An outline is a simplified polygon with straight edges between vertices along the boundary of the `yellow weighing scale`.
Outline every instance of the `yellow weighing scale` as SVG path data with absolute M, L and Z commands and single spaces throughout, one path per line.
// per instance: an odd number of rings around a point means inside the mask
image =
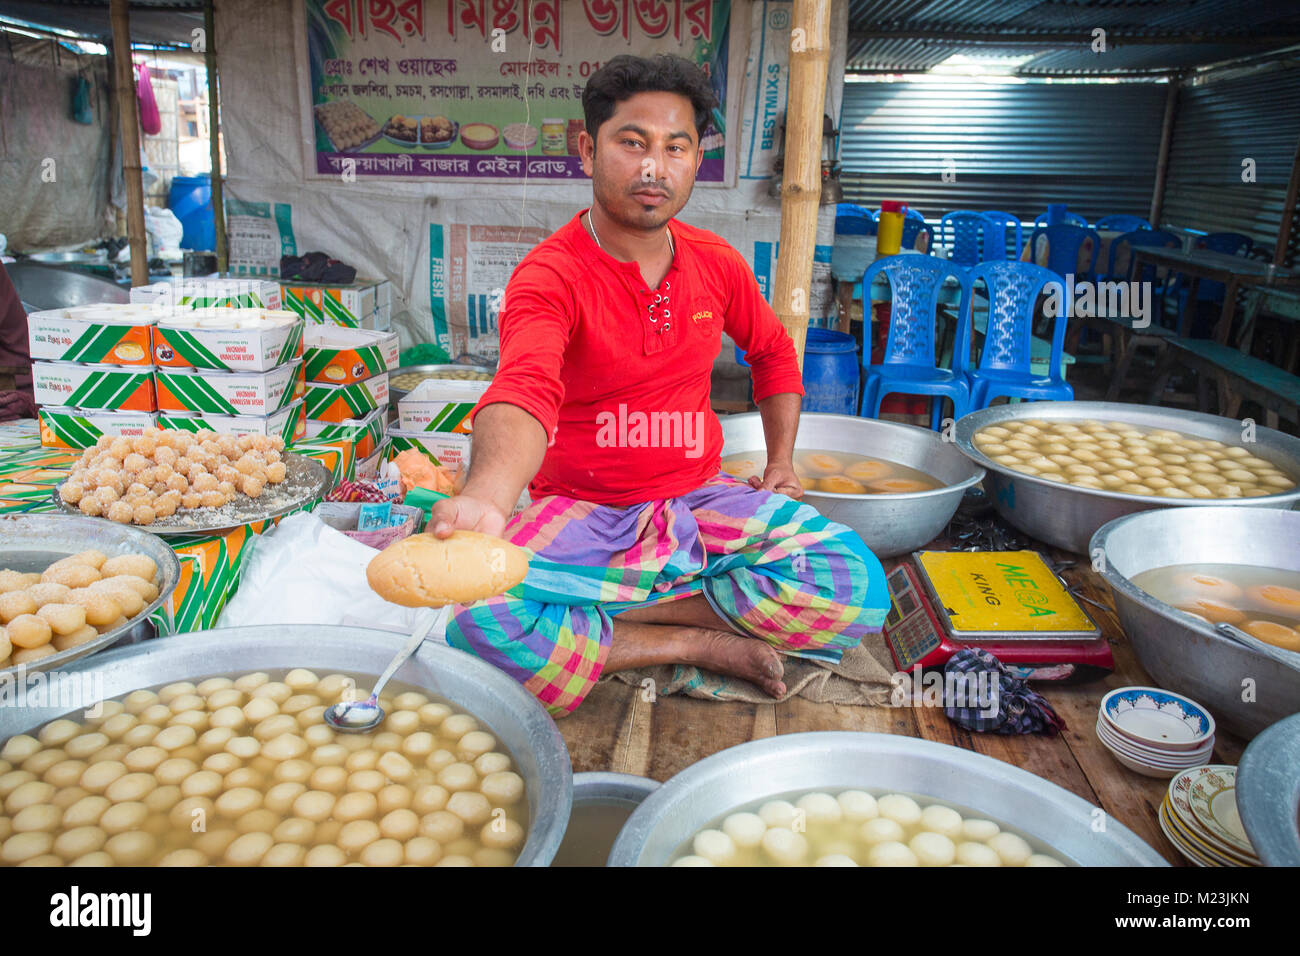
M 915 551 L 910 562 L 902 562 L 887 578 L 893 604 L 883 630 L 898 669 L 941 666 L 954 654 L 965 647 L 979 647 L 992 653 L 1017 677 L 1034 680 L 1085 681 L 1109 674 L 1115 665 L 1108 645 L 1095 624 L 1036 551 L 968 552 Z

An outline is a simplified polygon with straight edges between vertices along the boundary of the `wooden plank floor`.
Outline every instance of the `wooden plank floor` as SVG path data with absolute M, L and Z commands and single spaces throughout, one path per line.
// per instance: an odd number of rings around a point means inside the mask
M 640 689 L 611 680 L 602 681 L 576 712 L 556 723 L 569 748 L 574 772 L 616 771 L 663 781 L 701 759 L 738 744 L 778 734 L 832 730 L 845 730 L 900 734 L 950 744 L 1019 766 L 1067 789 L 1098 807 L 1141 837 L 1174 865 L 1189 865 L 1160 830 L 1157 813 L 1168 782 L 1142 776 L 1122 767 L 1098 741 L 1094 729 L 1100 700 L 1111 688 L 1154 684 L 1135 657 L 1114 614 L 1109 592 L 1099 575 L 1083 562 L 1063 572 L 1066 580 L 1090 598 L 1112 609 L 1107 613 L 1085 604 L 1109 641 L 1116 664 L 1115 672 L 1103 680 L 1077 685 L 1040 684 L 1036 687 L 1066 721 L 1067 730 L 1055 737 L 971 733 L 948 720 L 940 707 L 862 707 L 819 704 L 800 698 L 772 704 L 722 703 L 677 696 L 651 698 Z M 1212 763 L 1237 764 L 1246 743 L 1220 730 Z M 1042 545 L 1039 550 L 1054 558 L 1073 557 Z M 898 562 L 884 561 L 887 571 Z

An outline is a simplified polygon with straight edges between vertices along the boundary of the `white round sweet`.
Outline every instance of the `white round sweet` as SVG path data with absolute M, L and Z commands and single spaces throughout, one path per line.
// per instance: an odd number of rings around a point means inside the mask
M 793 866 L 800 865 L 806 860 L 808 852 L 808 843 L 804 835 L 783 827 L 771 827 L 764 834 L 761 841 L 762 848 L 777 865 Z
M 922 810 L 915 800 L 908 796 L 900 794 L 888 794 L 879 798 L 878 803 L 879 812 L 882 817 L 893 820 L 906 827 L 917 824 L 921 820 Z
M 730 837 L 737 847 L 752 848 L 759 845 L 768 825 L 756 814 L 748 812 L 739 812 L 732 814 L 725 818 L 722 824 L 722 830 Z
M 779 827 L 790 828 L 795 818 L 796 809 L 794 805 L 784 800 L 773 800 L 765 803 L 758 809 L 758 815 L 768 827 Z
M 903 827 L 895 820 L 884 817 L 878 817 L 864 821 L 859 830 L 859 837 L 865 844 L 872 845 L 887 842 L 901 842 L 904 837 Z
M 962 836 L 968 841 L 985 842 L 1001 831 L 999 825 L 993 821 L 985 819 L 967 819 L 962 822 Z
M 802 795 L 795 804 L 797 808 L 804 811 L 806 823 L 837 823 L 843 818 L 843 811 L 838 801 L 830 794 L 819 792 Z
M 992 838 L 988 841 L 988 846 L 996 852 L 1004 865 L 1021 866 L 1033 855 L 1033 850 L 1024 839 L 1015 834 L 1003 831 Z
M 963 820 L 960 814 L 951 808 L 940 805 L 932 805 L 925 808 L 921 815 L 920 824 L 925 830 L 942 835 L 952 840 L 957 839 L 962 833 Z
M 871 794 L 860 790 L 848 790 L 840 793 L 836 798 L 842 809 L 844 819 L 851 822 L 860 822 L 877 817 L 879 813 L 877 801 Z
M 961 865 L 972 867 L 994 867 L 1001 866 L 1001 860 L 996 852 L 984 843 L 966 841 L 956 845 L 956 862 Z
M 730 836 L 721 830 L 707 829 L 696 835 L 693 841 L 693 847 L 695 854 L 711 862 L 715 865 L 724 865 L 730 862 L 735 858 L 737 850 L 736 845 Z
M 952 839 L 942 833 L 930 831 L 925 831 L 914 836 L 908 845 L 922 866 L 948 866 L 955 860 L 956 847 Z
M 901 842 L 893 841 L 886 841 L 872 846 L 867 855 L 867 865 L 873 867 L 914 867 L 919 865 L 918 858 L 911 848 Z
M 814 866 L 823 867 L 858 867 L 857 862 L 847 855 L 837 854 L 831 854 L 819 858 L 814 864 Z

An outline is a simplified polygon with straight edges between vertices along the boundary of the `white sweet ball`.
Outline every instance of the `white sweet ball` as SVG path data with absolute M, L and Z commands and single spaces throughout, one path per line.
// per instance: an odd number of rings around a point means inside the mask
M 1025 840 L 1014 833 L 1002 832 L 990 839 L 987 844 L 999 857 L 1004 865 L 1013 866 L 1022 866 L 1033 854 L 1033 850 Z
M 837 823 L 843 818 L 843 811 L 838 801 L 830 794 L 819 792 L 802 795 L 795 804 L 797 808 L 804 811 L 806 822 L 811 823 L 825 823 L 830 824 Z
M 999 825 L 993 821 L 985 819 L 967 819 L 962 822 L 962 836 L 971 841 L 985 842 L 995 836 L 1001 831 Z
M 878 803 L 879 812 L 882 817 L 893 820 L 904 826 L 914 825 L 920 821 L 922 813 L 920 806 L 909 796 L 898 794 L 889 794 L 879 798 Z
M 795 866 L 803 864 L 808 854 L 808 844 L 804 835 L 782 827 L 772 827 L 765 832 L 761 841 L 761 846 L 771 859 L 779 865 Z
M 836 798 L 842 810 L 844 819 L 851 822 L 859 822 L 874 818 L 879 815 L 878 805 L 875 797 L 865 791 L 857 790 L 851 790 L 840 793 Z
M 724 865 L 734 860 L 736 853 L 736 846 L 731 837 L 721 830 L 709 829 L 701 832 L 695 836 L 693 843 L 695 854 L 711 862 L 715 865 Z
M 915 835 L 908 844 L 922 866 L 948 866 L 956 859 L 956 846 L 948 836 L 937 832 L 927 831 Z
M 868 852 L 867 865 L 873 867 L 915 867 L 919 865 L 918 858 L 911 848 L 899 841 L 888 841 L 874 845 Z
M 677 867 L 714 867 L 713 863 L 701 857 L 693 855 L 688 855 L 673 862 L 672 866 Z
M 767 827 L 762 818 L 753 813 L 744 812 L 730 814 L 722 823 L 722 830 L 730 837 L 737 847 L 750 848 L 758 846 Z
M 956 862 L 961 865 L 972 867 L 996 867 L 1001 866 L 1001 860 L 996 852 L 984 843 L 967 841 L 959 843 L 956 848 Z
M 902 827 L 897 821 L 883 817 L 879 817 L 865 821 L 859 829 L 859 838 L 868 845 L 873 845 L 886 842 L 901 842 L 904 836 L 904 831 Z
M 820 867 L 858 867 L 857 862 L 847 855 L 832 854 L 821 857 L 817 860 L 814 865 Z
M 790 828 L 795 818 L 796 809 L 794 805 L 784 800 L 774 800 L 763 803 L 757 814 L 768 827 L 777 827 Z
M 1053 857 L 1042 854 L 1033 854 L 1026 861 L 1024 866 L 1029 867 L 1064 867 L 1065 863 Z
M 943 835 L 952 841 L 962 835 L 962 829 L 963 819 L 958 812 L 948 807 L 940 805 L 933 805 L 923 809 L 920 823 L 925 830 Z

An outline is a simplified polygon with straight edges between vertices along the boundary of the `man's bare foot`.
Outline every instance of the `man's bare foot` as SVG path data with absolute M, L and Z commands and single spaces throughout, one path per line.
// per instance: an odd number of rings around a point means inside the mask
M 680 660 L 713 671 L 741 678 L 756 684 L 773 698 L 785 696 L 786 686 L 782 680 L 784 670 L 779 653 L 771 646 L 758 639 L 706 628 L 684 628 L 680 641 Z

